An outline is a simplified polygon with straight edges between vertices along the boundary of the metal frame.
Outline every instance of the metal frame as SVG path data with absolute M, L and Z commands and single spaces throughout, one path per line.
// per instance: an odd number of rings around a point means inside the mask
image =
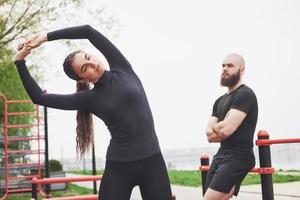
M 258 146 L 259 152 L 260 168 L 253 168 L 250 172 L 256 173 L 261 175 L 261 179 L 262 199 L 265 200 L 274 200 L 273 182 L 272 177 L 273 172 L 274 174 L 275 169 L 272 167 L 271 160 L 270 145 L 274 144 L 295 143 L 300 143 L 300 138 L 278 139 L 269 140 L 269 133 L 266 131 L 261 130 L 258 134 L 258 138 L 256 141 L 256 145 Z M 209 170 L 209 159 L 207 155 L 205 155 L 200 158 L 201 162 L 201 166 L 199 168 L 200 172 L 201 170 L 202 182 L 202 187 L 203 191 L 202 195 L 204 196 L 206 188 L 205 185 L 207 173 Z
M 9 177 L 9 170 L 12 168 L 20 167 L 20 166 L 32 168 L 33 166 L 37 166 L 37 173 L 34 177 L 42 178 L 41 173 L 41 154 L 45 154 L 45 151 L 40 149 L 40 140 L 45 138 L 40 136 L 40 121 L 39 106 L 35 105 L 35 112 L 8 112 L 8 106 L 11 104 L 32 104 L 32 101 L 28 100 L 7 100 L 6 96 L 0 93 L 0 98 L 3 99 L 4 119 L 3 127 L 4 137 L 4 150 L 3 154 L 4 154 L 5 167 L 4 172 L 5 170 L 5 192 L 3 197 L 0 197 L 0 200 L 6 199 L 9 193 L 26 192 L 30 192 L 31 188 L 14 189 L 10 189 L 9 181 L 14 180 L 20 179 L 16 177 Z M 9 150 L 8 147 L 9 142 L 13 142 L 14 141 L 37 141 L 37 150 Z M 37 154 L 37 163 L 21 163 L 9 164 L 8 160 L 10 156 L 16 155 L 20 155 L 20 154 L 24 155 L 33 154 Z M 17 128 L 36 128 L 37 132 L 35 136 L 23 137 L 9 136 L 9 129 L 15 129 Z M 8 124 L 8 117 L 17 117 L 19 116 L 34 116 L 37 121 L 33 124 Z M 30 175 L 31 176 L 27 176 L 21 177 L 26 179 L 27 178 L 30 184 L 30 179 L 34 176 Z

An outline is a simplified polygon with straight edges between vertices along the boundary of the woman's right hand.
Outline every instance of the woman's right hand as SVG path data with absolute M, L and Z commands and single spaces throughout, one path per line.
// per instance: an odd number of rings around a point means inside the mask
M 27 42 L 20 44 L 18 47 L 18 51 L 15 58 L 15 61 L 21 60 L 25 59 L 26 56 L 31 53 L 31 49 L 28 45 L 29 42 Z
M 29 40 L 28 41 L 28 46 L 31 48 L 35 48 L 39 46 L 43 43 L 47 41 L 47 34 L 40 34 L 35 36 Z

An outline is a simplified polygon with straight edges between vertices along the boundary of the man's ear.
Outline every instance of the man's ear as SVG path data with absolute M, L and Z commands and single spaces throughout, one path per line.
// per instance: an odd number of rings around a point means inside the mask
M 241 68 L 243 69 L 240 69 L 240 74 L 243 75 L 245 71 L 245 68 Z

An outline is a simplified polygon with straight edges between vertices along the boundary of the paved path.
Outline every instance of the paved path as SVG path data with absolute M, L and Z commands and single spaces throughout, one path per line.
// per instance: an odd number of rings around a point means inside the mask
M 293 182 L 289 183 L 274 184 L 274 188 L 275 200 L 300 200 L 300 182 Z M 188 187 L 172 185 L 172 190 L 176 195 L 176 200 L 201 200 L 202 192 L 201 188 Z M 239 196 L 236 198 L 231 199 L 244 200 L 262 200 L 261 189 L 261 185 L 251 185 L 249 186 L 242 186 L 240 190 Z M 142 200 L 138 187 L 135 187 L 133 191 L 131 196 L 131 200 Z M 94 185 L 90 182 L 80 182 L 82 183 L 77 182 L 76 184 L 83 187 L 92 188 Z M 66 174 L 67 177 L 76 177 L 83 176 L 85 175 Z M 97 186 L 99 187 L 99 182 L 97 182 Z

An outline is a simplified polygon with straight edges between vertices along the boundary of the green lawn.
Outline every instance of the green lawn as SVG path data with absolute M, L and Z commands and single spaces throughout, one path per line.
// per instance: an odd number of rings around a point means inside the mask
M 69 183 L 67 188 L 68 189 L 64 191 L 60 191 L 52 192 L 52 197 L 73 196 L 84 195 L 93 194 L 93 190 L 92 189 L 88 189 L 74 185 Z M 27 193 L 25 194 L 10 194 L 8 198 L 8 200 L 29 200 L 31 196 L 31 193 Z M 37 199 L 41 199 L 40 197 Z
M 84 174 L 83 170 L 72 170 L 70 171 L 66 171 L 66 173 L 81 174 L 88 175 L 92 175 L 92 170 L 86 170 Z M 96 173 L 96 175 L 103 175 L 103 171 L 105 170 L 97 170 Z
M 181 185 L 186 186 L 199 187 L 201 183 L 201 176 L 199 171 L 197 170 L 169 170 L 169 175 L 171 183 L 172 184 Z M 288 173 L 284 174 L 281 172 L 275 172 L 272 177 L 273 177 L 273 182 L 276 183 L 282 183 L 296 181 L 300 181 L 300 174 L 296 173 Z M 242 184 L 245 185 L 256 184 L 260 184 L 260 175 L 256 174 L 249 173 L 245 179 Z
M 201 183 L 201 179 L 200 172 L 197 170 L 169 170 L 168 172 L 171 184 L 180 185 L 186 186 L 199 187 Z M 294 170 L 292 171 L 279 171 L 274 173 L 273 176 L 273 182 L 276 183 L 282 183 L 296 181 L 300 181 L 300 171 Z M 256 174 L 249 173 L 243 182 L 242 185 L 260 184 L 260 175 Z M 83 174 L 82 170 L 77 170 L 75 171 L 68 171 L 68 173 Z M 91 175 L 93 171 L 89 170 L 86 170 L 86 175 Z M 97 175 L 101 175 L 103 174 L 103 170 L 99 170 L 101 171 L 97 171 Z

